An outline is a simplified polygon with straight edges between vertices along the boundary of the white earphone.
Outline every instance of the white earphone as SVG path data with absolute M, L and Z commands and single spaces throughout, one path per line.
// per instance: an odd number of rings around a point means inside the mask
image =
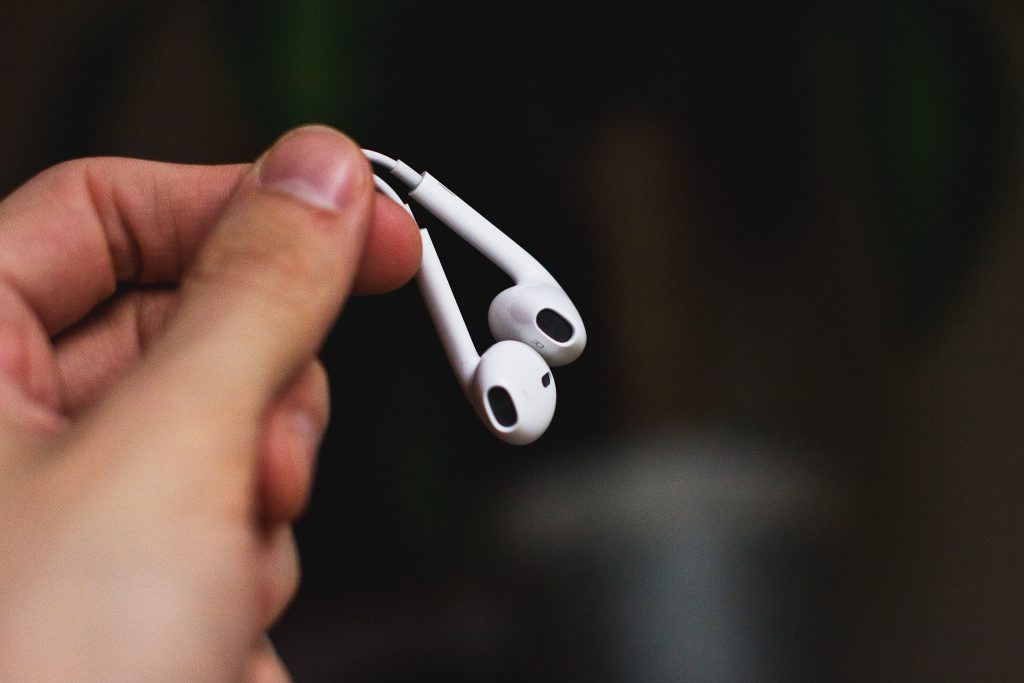
M 384 168 L 409 188 L 408 196 L 444 223 L 512 278 L 516 284 L 495 296 L 488 313 L 489 327 L 497 342 L 480 355 L 476 349 L 427 230 L 420 229 L 423 246 L 422 261 L 416 279 L 447 356 L 464 392 L 491 432 L 507 443 L 519 445 L 531 443 L 543 434 L 553 418 L 556 401 L 555 383 L 550 368 L 565 365 L 578 358 L 586 345 L 586 331 L 576 307 L 548 271 L 526 251 L 428 173 L 418 173 L 403 162 L 369 150 L 363 151 L 372 163 Z M 410 208 L 386 182 L 374 175 L 378 189 L 412 213 Z

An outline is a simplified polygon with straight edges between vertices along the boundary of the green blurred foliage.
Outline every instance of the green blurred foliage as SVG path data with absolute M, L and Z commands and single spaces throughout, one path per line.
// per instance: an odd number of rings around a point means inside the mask
M 985 18 L 973 5 L 955 1 L 909 0 L 899 3 L 869 3 L 839 10 L 848 21 L 831 22 L 844 35 L 855 26 L 854 56 L 861 68 L 856 91 L 861 112 L 870 204 L 868 208 L 895 302 L 896 327 L 905 331 L 912 343 L 941 325 L 947 305 L 971 271 L 974 256 L 987 231 L 1007 177 L 1008 124 L 1010 117 L 1002 55 L 997 54 Z

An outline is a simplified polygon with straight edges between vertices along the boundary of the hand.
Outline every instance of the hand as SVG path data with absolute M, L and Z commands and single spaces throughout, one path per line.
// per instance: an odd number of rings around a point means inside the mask
M 403 210 L 374 194 L 367 163 L 353 142 L 328 128 L 310 127 L 290 132 L 252 166 L 190 167 L 122 159 L 91 159 L 62 164 L 36 177 L 0 204 L 0 680 L 165 680 L 288 679 L 264 635 L 298 587 L 298 563 L 289 523 L 300 513 L 310 490 L 315 452 L 328 418 L 327 381 L 315 354 L 350 291 L 377 292 L 400 286 L 419 266 L 419 234 Z

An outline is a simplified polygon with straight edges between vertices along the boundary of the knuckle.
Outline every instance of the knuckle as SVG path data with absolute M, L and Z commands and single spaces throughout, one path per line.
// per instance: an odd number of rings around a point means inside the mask
M 82 178 L 86 173 L 86 160 L 82 159 L 73 159 L 60 162 L 40 172 L 37 177 L 39 181 L 43 182 L 52 187 L 62 187 L 67 185 L 80 183 Z
M 314 359 L 307 370 L 305 381 L 309 398 L 309 407 L 321 429 L 325 429 L 330 416 L 330 390 L 328 374 L 320 360 Z
M 98 211 L 103 202 L 100 201 L 107 192 L 106 188 L 97 179 L 102 178 L 110 167 L 112 159 L 101 157 L 81 158 L 62 161 L 39 172 L 30 182 L 39 184 L 46 189 L 49 194 L 66 202 L 83 199 L 86 206 Z
M 96 208 L 99 204 L 97 197 L 98 191 L 93 180 L 93 171 L 86 159 L 74 159 L 61 162 L 43 170 L 30 180 L 28 184 L 43 188 L 47 195 L 60 199 L 64 204 L 84 213 L 93 212 L 99 215 Z M 91 164 L 97 166 L 102 164 L 103 159 L 94 159 Z
M 316 256 L 295 243 L 285 243 L 278 240 L 254 239 L 246 235 L 225 235 L 214 238 L 215 242 L 202 252 L 194 265 L 191 275 L 192 279 L 202 284 L 222 288 L 237 288 L 257 294 L 270 301 L 279 301 L 286 306 L 301 305 L 309 296 L 311 289 L 316 283 Z
M 300 574 L 299 563 L 297 554 L 293 550 L 294 563 L 293 568 L 279 577 L 276 590 L 275 613 L 280 614 L 294 598 L 297 593 L 300 583 Z
M 262 583 L 264 622 L 268 626 L 277 620 L 297 593 L 301 578 L 300 562 L 296 545 L 289 527 L 284 526 L 273 535 L 270 552 L 272 556 Z

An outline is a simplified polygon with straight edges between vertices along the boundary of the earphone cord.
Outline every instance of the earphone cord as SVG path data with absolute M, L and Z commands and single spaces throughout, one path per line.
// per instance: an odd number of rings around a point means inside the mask
M 375 151 L 364 149 L 362 151 L 372 164 L 384 167 L 389 171 L 395 168 L 398 164 L 397 160 Z
M 410 207 L 387 182 L 375 174 L 373 177 L 377 190 L 394 201 L 405 209 L 409 214 L 415 220 Z M 398 166 L 406 166 L 400 162 L 385 155 L 371 150 L 363 149 L 364 154 L 372 164 L 383 167 L 389 171 L 394 171 Z

